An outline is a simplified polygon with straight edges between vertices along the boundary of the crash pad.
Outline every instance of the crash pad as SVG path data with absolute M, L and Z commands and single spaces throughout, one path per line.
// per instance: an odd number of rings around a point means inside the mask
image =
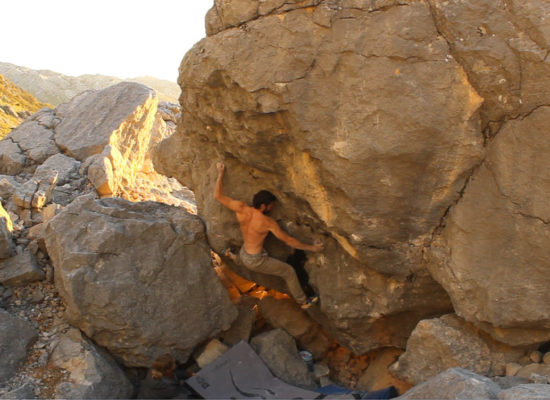
M 288 384 L 274 376 L 248 343 L 241 341 L 186 381 L 196 392 L 206 399 L 283 399 L 315 399 L 321 394 Z

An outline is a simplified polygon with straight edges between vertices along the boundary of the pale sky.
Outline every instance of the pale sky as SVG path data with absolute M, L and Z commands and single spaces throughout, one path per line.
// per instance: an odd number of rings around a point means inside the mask
M 126 78 L 132 78 L 147 75 L 176 82 L 177 70 L 184 55 L 193 45 L 205 36 L 204 17 L 214 0 L 1 0 L 0 5 L 2 16 L 0 24 L 3 38 L 0 48 L 0 61 L 36 69 L 47 69 L 67 75 L 100 74 Z

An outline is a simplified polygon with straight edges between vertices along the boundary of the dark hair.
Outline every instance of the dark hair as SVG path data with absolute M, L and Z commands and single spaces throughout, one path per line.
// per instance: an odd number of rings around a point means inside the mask
M 267 206 L 273 202 L 277 200 L 276 196 L 274 195 L 270 192 L 266 190 L 262 190 L 260 191 L 254 195 L 253 200 L 253 207 L 257 209 L 259 209 L 260 208 L 263 203 Z

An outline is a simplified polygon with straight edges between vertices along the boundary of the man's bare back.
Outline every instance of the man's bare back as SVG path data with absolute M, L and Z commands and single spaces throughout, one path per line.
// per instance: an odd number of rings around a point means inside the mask
M 216 164 L 218 175 L 214 196 L 221 204 L 235 212 L 243 235 L 244 247 L 248 254 L 258 254 L 262 252 L 265 239 L 270 232 L 281 241 L 294 248 L 302 250 L 315 251 L 319 251 L 323 250 L 323 245 L 319 243 L 312 245 L 305 244 L 285 233 L 279 226 L 275 220 L 264 214 L 272 209 L 274 203 L 266 204 L 262 204 L 257 208 L 251 207 L 242 201 L 236 200 L 224 195 L 223 188 L 223 178 L 225 170 L 224 164 L 220 162 Z

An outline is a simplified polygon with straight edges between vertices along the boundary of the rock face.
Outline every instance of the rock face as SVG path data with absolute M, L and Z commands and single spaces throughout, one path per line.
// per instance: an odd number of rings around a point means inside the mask
M 187 53 L 180 66 L 182 129 L 159 145 L 153 161 L 159 169 L 195 190 L 199 211 L 205 218 L 210 243 L 217 252 L 229 244 L 241 245 L 240 234 L 233 215 L 212 199 L 216 160 L 224 160 L 228 167 L 225 183 L 228 196 L 247 201 L 260 189 L 270 189 L 281 201 L 273 215 L 289 233 L 306 242 L 325 236 L 325 252 L 310 255 L 306 266 L 312 284 L 320 294 L 325 327 L 342 343 L 358 353 L 384 346 L 404 347 L 406 339 L 419 320 L 451 311 L 511 345 L 531 345 L 549 340 L 546 248 L 550 245 L 548 225 L 547 133 L 550 75 L 547 59 L 550 35 L 544 16 L 550 11 L 542 0 L 476 1 L 449 2 L 436 0 L 390 1 L 307 0 L 303 1 L 216 1 L 206 20 L 208 36 Z M 287 258 L 289 250 L 268 240 L 266 249 L 279 258 Z M 250 275 L 256 281 L 274 287 L 264 276 Z
M 0 348 L 2 351 L 0 359 L 0 384 L 6 381 L 15 374 L 17 370 L 27 357 L 27 350 L 37 338 L 38 335 L 36 329 L 28 322 L 13 316 L 0 308 Z
M 169 352 L 183 362 L 195 345 L 223 329 L 227 329 L 238 314 L 212 268 L 209 248 L 205 240 L 204 228 L 201 220 L 182 209 L 151 202 L 133 203 L 120 199 L 94 200 L 92 196 L 84 196 L 74 201 L 48 223 L 45 236 L 46 247 L 55 268 L 55 285 L 67 305 L 67 317 L 71 324 L 79 328 L 98 344 L 106 348 L 128 366 L 149 367 L 156 356 Z
M 131 398 L 133 394 L 133 387 L 129 379 L 109 354 L 84 338 L 78 330 L 72 329 L 60 339 L 50 358 L 50 362 L 53 366 L 71 371 L 67 381 L 58 384 L 55 392 L 56 398 L 77 399 L 93 398 L 98 399 L 124 399 Z
M 461 201 L 451 212 L 442 236 L 442 242 L 437 249 L 445 247 L 444 268 L 434 264 L 430 270 L 451 296 L 457 313 L 488 331 L 497 339 L 515 345 L 532 344 L 550 339 L 550 309 L 546 306 L 549 300 L 546 250 L 550 244 L 550 208 L 546 202 L 550 189 L 547 184 L 549 161 L 545 155 L 550 153 L 550 145 L 546 131 L 550 118 L 550 107 L 540 107 L 524 119 L 507 122 L 492 142 L 486 160 L 468 186 Z
M 258 190 L 268 188 L 282 201 L 277 217 L 288 223 L 287 230 L 305 241 L 325 234 L 328 238 L 325 253 L 310 257 L 307 268 L 321 296 L 321 306 L 339 340 L 359 353 L 381 346 L 404 346 L 405 339 L 421 316 L 435 315 L 451 308 L 445 294 L 420 264 L 422 247 L 458 195 L 467 177 L 482 158 L 484 151 L 477 110 L 483 100 L 470 84 L 462 67 L 450 56 L 447 42 L 438 34 L 428 4 L 420 2 L 385 8 L 383 12 L 373 12 L 366 6 L 333 7 L 327 2 L 307 9 L 295 3 L 294 10 L 279 9 L 273 1 L 273 9 L 260 19 L 255 11 L 230 19 L 238 24 L 247 21 L 240 29 L 225 29 L 199 43 L 185 57 L 180 68 L 184 129 L 160 145 L 155 164 L 163 171 L 195 189 L 200 213 L 206 217 L 209 239 L 216 251 L 240 235 L 232 215 L 211 198 L 215 179 L 213 161 L 224 157 L 228 166 L 227 186 L 229 195 L 247 201 Z M 219 2 L 225 15 L 240 9 L 231 2 Z M 425 302 L 428 292 L 435 301 Z

